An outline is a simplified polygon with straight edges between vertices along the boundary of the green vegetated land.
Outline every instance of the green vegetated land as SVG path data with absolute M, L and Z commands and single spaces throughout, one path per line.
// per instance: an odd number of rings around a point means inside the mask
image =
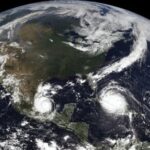
M 73 131 L 73 133 L 75 133 L 82 141 L 83 139 L 83 141 L 88 139 L 88 133 L 89 125 L 85 124 L 87 123 L 81 122 L 70 122 L 71 118 L 75 105 L 76 104 L 66 104 L 62 112 L 61 113 L 57 113 L 56 116 L 53 121 L 55 123 L 61 127 L 65 128 L 71 131 Z
M 11 54 L 10 58 L 7 62 L 5 66 L 7 73 L 11 74 L 15 74 L 18 79 L 21 79 L 20 89 L 25 97 L 28 96 L 32 99 L 36 91 L 37 87 L 39 83 L 53 77 L 63 78 L 67 78 L 69 76 L 77 74 L 86 74 L 94 70 L 99 67 L 103 60 L 103 55 L 92 56 L 84 52 L 78 50 L 62 42 L 67 40 L 64 36 L 60 35 L 57 31 L 49 26 L 36 23 L 26 23 L 18 30 L 17 37 L 20 44 L 25 48 L 25 53 L 21 53 L 19 49 L 12 48 L 8 46 L 5 53 Z

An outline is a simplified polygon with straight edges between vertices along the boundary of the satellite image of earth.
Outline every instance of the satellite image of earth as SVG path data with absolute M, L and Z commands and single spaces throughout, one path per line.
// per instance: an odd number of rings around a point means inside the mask
M 32 4 L 19 7 L 0 13 L 0 150 L 150 150 L 150 21 L 143 17 L 123 9 L 108 5 L 94 2 L 80 1 L 67 1 L 51 1 Z

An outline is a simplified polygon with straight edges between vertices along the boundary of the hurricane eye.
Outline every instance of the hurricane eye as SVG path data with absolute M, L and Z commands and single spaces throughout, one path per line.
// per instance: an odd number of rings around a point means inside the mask
M 107 112 L 111 114 L 118 115 L 125 115 L 127 112 L 127 104 L 126 99 L 123 95 L 116 91 L 110 90 L 111 91 L 106 91 L 104 95 L 104 92 L 103 95 L 100 95 L 100 101 L 99 101 L 101 105 L 104 109 Z

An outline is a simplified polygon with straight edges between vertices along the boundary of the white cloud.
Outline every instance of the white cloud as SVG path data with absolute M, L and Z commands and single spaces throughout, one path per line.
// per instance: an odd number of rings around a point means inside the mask
M 41 150 L 60 150 L 59 146 L 57 145 L 55 141 L 51 141 L 50 144 L 42 141 L 43 140 L 37 139 L 36 140 L 37 147 Z

